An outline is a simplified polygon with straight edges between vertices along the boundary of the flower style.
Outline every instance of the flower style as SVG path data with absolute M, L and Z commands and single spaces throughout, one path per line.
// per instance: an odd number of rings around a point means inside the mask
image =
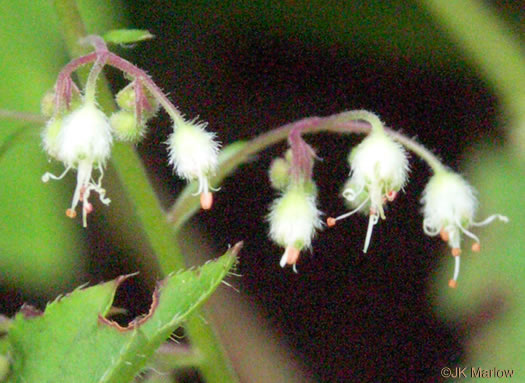
M 199 181 L 199 187 L 197 193 L 201 195 L 201 207 L 206 210 L 211 208 L 213 202 L 213 198 L 209 184 L 208 177 L 214 174 L 218 165 L 218 161 L 219 143 L 215 141 L 215 134 L 206 131 L 205 128 L 207 124 L 194 121 L 187 122 L 181 119 L 180 122 L 175 122 L 174 127 L 174 131 L 170 136 L 167 143 L 169 152 L 169 163 L 174 166 L 175 170 L 179 176 L 189 181 L 196 179 Z
M 349 217 L 357 212 L 366 210 L 369 214 L 369 222 L 363 252 L 367 252 L 369 246 L 374 225 L 378 223 L 379 217 L 385 220 L 384 207 L 385 202 L 394 200 L 407 181 L 408 171 L 408 160 L 407 155 L 403 147 L 392 139 L 382 130 L 373 130 L 357 147 L 353 149 L 349 157 L 349 161 L 351 169 L 351 176 L 345 185 L 343 196 L 354 209 L 336 218 L 330 217 L 327 221 L 327 226 L 334 226 L 337 221 Z
M 498 214 L 492 215 L 481 222 L 474 222 L 478 202 L 475 196 L 475 190 L 459 174 L 444 170 L 433 175 L 424 190 L 422 199 L 424 220 L 423 225 L 425 234 L 432 236 L 440 234 L 441 238 L 451 247 L 455 262 L 454 276 L 449 282 L 449 286 L 453 288 L 457 286 L 457 279 L 459 274 L 461 247 L 461 233 L 473 239 L 472 251 L 478 252 L 481 248 L 479 238 L 468 230 L 471 226 L 484 226 L 497 219 L 504 222 L 508 222 L 508 217 Z
M 286 249 L 280 261 L 280 266 L 292 265 L 296 273 L 296 263 L 299 257 L 300 251 L 304 248 L 309 248 L 316 231 L 321 228 L 320 212 L 316 206 L 316 199 L 315 186 L 310 182 L 306 183 L 291 183 L 285 192 L 273 203 L 268 217 L 270 224 L 270 237 L 278 244 Z
M 83 226 L 87 227 L 87 215 L 94 209 L 88 199 L 91 191 L 96 191 L 102 203 L 109 204 L 110 200 L 105 197 L 105 191 L 101 186 L 104 165 L 110 154 L 112 141 L 111 130 L 108 120 L 104 113 L 98 109 L 94 102 L 85 102 L 82 106 L 63 117 L 55 117 L 49 121 L 43 134 L 44 148 L 50 156 L 64 163 L 66 169 L 59 177 L 47 172 L 42 177 L 42 182 L 47 182 L 51 179 L 60 180 L 72 169 L 77 169 L 77 183 L 70 208 L 66 210 L 66 215 L 71 218 L 76 217 L 76 208 L 79 202 L 82 202 Z M 92 178 L 93 167 L 98 168 L 100 176 L 96 183 Z

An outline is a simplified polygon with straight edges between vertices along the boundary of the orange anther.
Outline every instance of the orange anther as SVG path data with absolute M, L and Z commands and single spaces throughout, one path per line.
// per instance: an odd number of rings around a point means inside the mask
M 70 218 L 75 218 L 77 214 L 75 210 L 70 208 L 66 210 L 66 216 Z
M 448 242 L 449 240 L 449 236 L 448 232 L 443 229 L 440 232 L 440 236 L 443 241 Z
M 453 248 L 452 251 L 452 255 L 456 257 L 459 256 L 460 256 L 461 252 L 461 249 L 459 248 Z
M 479 242 L 475 242 L 475 243 L 471 245 L 473 246 L 471 248 L 473 252 L 479 252 L 481 249 L 480 243 Z
M 335 226 L 336 222 L 336 219 L 332 217 L 328 217 L 326 223 L 327 221 L 327 226 L 330 227 L 331 227 Z
M 211 192 L 207 191 L 200 194 L 200 203 L 203 210 L 207 210 L 211 209 L 213 202 L 213 195 Z
M 448 284 L 450 288 L 456 288 L 457 286 L 457 281 L 452 279 L 450 279 Z

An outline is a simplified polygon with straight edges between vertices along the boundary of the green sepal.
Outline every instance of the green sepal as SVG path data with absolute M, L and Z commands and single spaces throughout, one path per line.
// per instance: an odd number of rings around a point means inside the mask
M 118 29 L 109 31 L 103 35 L 103 39 L 108 43 L 117 44 L 131 44 L 147 40 L 154 38 L 153 34 L 146 30 L 134 29 Z

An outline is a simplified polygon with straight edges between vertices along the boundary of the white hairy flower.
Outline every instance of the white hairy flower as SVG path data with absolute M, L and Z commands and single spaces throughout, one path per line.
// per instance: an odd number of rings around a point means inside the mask
M 71 208 L 66 210 L 66 215 L 73 219 L 76 215 L 76 207 L 79 202 L 83 202 L 83 225 L 87 226 L 86 217 L 94 209 L 88 200 L 91 191 L 96 191 L 104 204 L 109 204 L 110 200 L 105 197 L 105 190 L 100 186 L 103 175 L 103 168 L 110 155 L 112 142 L 111 129 L 107 118 L 103 112 L 99 110 L 93 102 L 87 102 L 61 119 L 52 119 L 47 125 L 43 135 L 44 148 L 50 156 L 64 163 L 66 169 L 59 177 L 46 172 L 42 177 L 42 181 L 46 183 L 50 179 L 60 180 L 72 169 L 77 169 L 77 183 L 72 201 Z M 92 178 L 92 171 L 94 167 L 99 169 L 100 177 L 96 183 Z
M 448 171 L 441 171 L 432 176 L 424 190 L 422 199 L 424 220 L 423 225 L 425 234 L 432 236 L 440 234 L 441 238 L 448 243 L 452 250 L 452 254 L 455 258 L 454 278 L 448 283 L 452 287 L 456 287 L 459 272 L 461 245 L 461 233 L 475 240 L 472 246 L 472 251 L 480 251 L 480 240 L 476 235 L 469 231 L 470 227 L 486 225 L 496 219 L 508 223 L 508 218 L 498 214 L 492 215 L 480 223 L 474 221 L 478 203 L 475 195 L 475 191 L 459 174 Z
M 310 182 L 310 185 L 292 183 L 282 195 L 272 204 L 270 213 L 268 218 L 270 223 L 270 236 L 276 243 L 285 248 L 280 264 L 283 268 L 286 264 L 293 265 L 295 272 L 295 265 L 302 249 L 311 247 L 311 242 L 317 230 L 321 228 L 320 212 L 316 206 L 315 187 Z
M 188 122 L 184 121 L 183 123 L 174 124 L 174 131 L 170 136 L 167 143 L 169 152 L 169 162 L 174 168 L 177 174 L 188 181 L 199 180 L 199 187 L 197 193 L 201 195 L 201 205 L 203 209 L 210 209 L 213 202 L 209 184 L 208 177 L 214 174 L 218 165 L 218 160 L 219 144 L 215 139 L 215 134 L 205 130 L 206 123 L 197 123 L 194 121 Z
M 395 141 L 383 131 L 372 131 L 357 147 L 353 149 L 349 158 L 351 170 L 351 176 L 345 185 L 343 196 L 354 209 L 351 211 L 336 218 L 329 218 L 327 222 L 328 226 L 333 226 L 339 220 L 350 216 L 359 211 L 363 211 L 369 213 L 369 222 L 363 252 L 367 251 L 370 241 L 374 225 L 378 222 L 379 218 L 385 219 L 383 204 L 387 201 L 393 201 L 406 182 L 408 175 L 408 160 L 407 153 L 400 144 Z

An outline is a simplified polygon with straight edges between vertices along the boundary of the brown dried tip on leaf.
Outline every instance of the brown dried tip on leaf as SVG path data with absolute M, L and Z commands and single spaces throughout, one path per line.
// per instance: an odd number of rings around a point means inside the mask
M 24 318 L 29 318 L 41 316 L 44 313 L 32 305 L 26 304 L 24 303 L 19 311 L 23 314 Z
M 479 242 L 475 242 L 472 246 L 471 248 L 473 252 L 480 252 L 481 248 L 480 244 Z
M 207 210 L 211 209 L 213 202 L 213 195 L 211 192 L 207 191 L 200 194 L 200 203 L 203 210 Z
M 451 279 L 448 284 L 450 288 L 456 288 L 457 286 L 457 281 L 452 279 Z
M 444 242 L 448 242 L 449 240 L 449 236 L 448 232 L 446 232 L 443 228 L 440 232 L 440 236 L 441 238 Z
M 239 242 L 238 242 L 232 247 L 231 252 L 234 256 L 237 256 L 240 251 L 245 243 L 242 241 Z
M 335 226 L 336 222 L 336 218 L 330 217 L 328 217 L 326 223 L 327 221 L 327 226 L 330 227 L 331 227 Z
M 459 248 L 453 248 L 451 252 L 452 252 L 452 255 L 456 257 L 459 256 L 460 256 L 461 252 L 461 249 Z

